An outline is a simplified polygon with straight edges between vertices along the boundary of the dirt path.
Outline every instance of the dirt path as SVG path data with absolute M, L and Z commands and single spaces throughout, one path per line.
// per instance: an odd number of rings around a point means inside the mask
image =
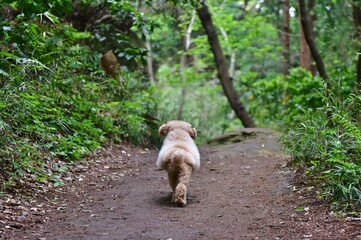
M 108 155 L 86 167 L 80 172 L 72 185 L 46 194 L 36 201 L 45 209 L 42 214 L 30 216 L 32 220 L 22 223 L 21 227 L 11 226 L 4 230 L 4 239 L 162 239 L 330 239 L 361 239 L 361 226 L 359 221 L 336 220 L 306 191 L 296 191 L 292 184 L 293 172 L 285 166 L 287 158 L 283 155 L 275 134 L 271 130 L 255 129 L 241 133 L 242 137 L 235 136 L 231 143 L 200 148 L 202 165 L 199 171 L 193 174 L 186 207 L 177 209 L 170 202 L 171 195 L 165 172 L 157 171 L 154 163 L 158 152 L 126 147 L 110 151 Z

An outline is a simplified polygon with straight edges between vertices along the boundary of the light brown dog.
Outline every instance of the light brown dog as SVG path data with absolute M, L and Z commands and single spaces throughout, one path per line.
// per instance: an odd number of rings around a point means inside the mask
M 200 167 L 200 155 L 197 147 L 194 142 L 198 132 L 188 122 L 174 120 L 162 125 L 159 129 L 160 135 L 165 136 L 165 138 L 156 163 L 159 169 L 163 169 L 167 171 L 168 175 L 169 183 L 172 189 L 173 193 L 171 202 L 179 206 L 184 206 L 186 202 L 187 185 L 189 182 L 191 174 Z

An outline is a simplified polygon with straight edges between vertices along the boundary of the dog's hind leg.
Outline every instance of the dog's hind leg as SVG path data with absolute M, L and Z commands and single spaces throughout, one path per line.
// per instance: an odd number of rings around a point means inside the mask
M 178 178 L 178 183 L 175 189 L 174 200 L 174 201 L 177 205 L 178 206 L 183 206 L 186 204 L 187 184 L 189 183 L 190 177 L 192 173 L 192 168 L 189 164 L 185 163 L 184 162 L 181 166 L 180 173 L 179 171 Z
M 174 203 L 175 199 L 175 194 L 176 188 L 178 184 L 178 177 L 177 173 L 172 171 L 168 171 L 168 178 L 170 186 L 172 190 L 172 198 L 171 202 Z

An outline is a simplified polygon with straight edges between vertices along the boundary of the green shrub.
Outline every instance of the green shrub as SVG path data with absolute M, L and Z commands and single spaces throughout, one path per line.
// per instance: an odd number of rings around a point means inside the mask
M 250 81 L 250 79 L 245 79 L 244 85 L 247 86 L 247 82 L 253 82 L 247 89 L 243 89 L 248 97 L 246 101 L 248 103 L 249 111 L 255 119 L 258 126 L 278 128 L 284 123 L 292 122 L 294 118 L 303 113 L 303 109 L 313 109 L 322 106 L 322 99 L 318 93 L 313 90 L 318 89 L 322 86 L 322 82 L 314 78 L 310 72 L 302 68 L 291 68 L 288 76 L 284 77 L 283 75 L 277 74 L 270 75 L 266 78 L 255 81 Z
M 361 207 L 361 126 L 359 121 L 354 116 L 360 117 L 361 110 L 360 105 L 361 96 L 352 96 L 344 101 L 339 100 L 330 92 L 327 97 L 319 91 L 319 96 L 322 98 L 324 107 L 313 109 L 303 110 L 303 114 L 300 114 L 294 122 L 290 124 L 287 133 L 282 137 L 282 141 L 285 145 L 287 150 L 293 155 L 296 166 L 300 167 L 305 169 L 307 174 L 322 191 L 321 196 L 331 201 L 338 207 Z
M 44 164 L 55 159 L 60 159 L 69 162 L 80 159 L 86 156 L 107 143 L 126 141 L 142 144 L 147 144 L 154 139 L 150 137 L 155 129 L 154 118 L 156 107 L 156 100 L 153 96 L 153 89 L 148 86 L 148 80 L 140 73 L 122 72 L 114 78 L 107 77 L 99 69 L 100 53 L 89 48 L 83 41 L 93 37 L 90 33 L 79 32 L 65 23 L 61 22 L 54 16 L 47 12 L 49 18 L 53 19 L 54 23 L 41 21 L 41 15 L 26 15 L 19 14 L 12 23 L 0 18 L 0 29 L 6 29 L 0 43 L 0 134 L 0 184 L 4 186 L 20 176 L 29 173 L 38 180 L 56 179 L 55 175 L 48 175 L 44 168 Z

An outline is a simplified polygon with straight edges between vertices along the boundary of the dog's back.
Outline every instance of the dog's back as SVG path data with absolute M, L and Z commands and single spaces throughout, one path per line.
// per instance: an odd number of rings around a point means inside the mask
M 165 139 L 162 147 L 159 153 L 156 165 L 161 169 L 166 169 L 168 164 L 172 163 L 175 164 L 178 162 L 183 161 L 192 166 L 192 170 L 197 170 L 200 166 L 200 157 L 198 149 L 193 140 L 184 130 L 180 129 L 176 129 L 169 133 Z

